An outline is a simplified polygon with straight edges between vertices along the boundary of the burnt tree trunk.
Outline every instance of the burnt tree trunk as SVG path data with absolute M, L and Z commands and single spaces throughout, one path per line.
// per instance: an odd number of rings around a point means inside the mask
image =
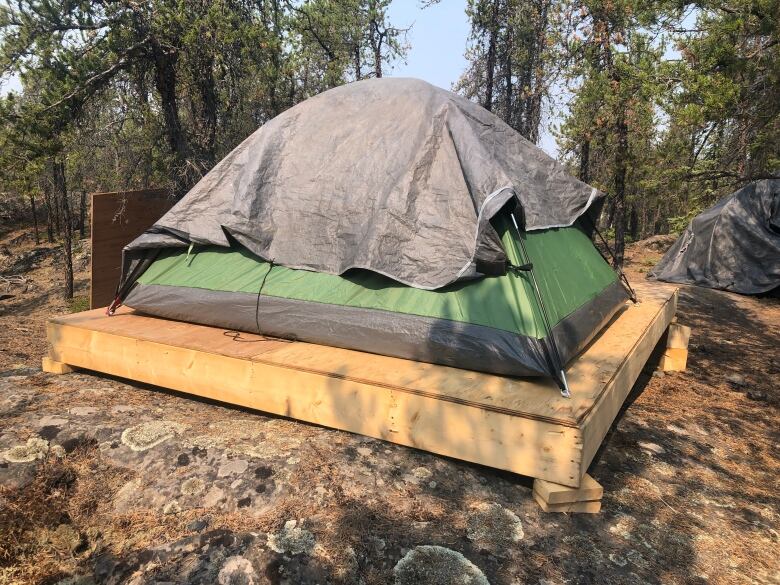
M 628 217 L 628 231 L 633 241 L 635 241 L 638 239 L 639 231 L 639 218 L 636 206 L 632 204 L 630 210 Z
M 374 57 L 374 74 L 376 78 L 380 78 L 383 76 L 382 65 L 382 47 L 384 35 L 379 29 L 378 23 L 373 23 L 372 26 L 375 30 L 372 36 L 372 49 Z
M 273 51 L 271 55 L 272 72 L 269 91 L 269 102 L 271 118 L 277 116 L 283 109 L 279 102 L 278 91 L 278 87 L 280 78 L 281 62 L 281 54 L 283 43 L 283 36 L 280 25 L 280 6 L 278 0 L 273 0 L 271 4 L 271 19 L 269 27 L 274 37 L 274 44 Z
M 584 140 L 580 148 L 580 161 L 578 177 L 582 182 L 587 183 L 590 181 L 590 140 Z
M 382 62 L 382 48 L 388 33 L 387 28 L 382 26 L 382 20 L 373 1 L 369 8 L 371 16 L 369 23 L 369 43 L 374 61 L 374 74 L 377 79 L 383 77 Z
M 361 47 L 357 43 L 353 49 L 353 66 L 355 70 L 355 80 L 363 80 L 362 65 Z
M 86 217 L 86 212 L 87 202 L 86 191 L 82 190 L 80 194 L 79 209 L 79 220 L 78 224 L 79 228 L 79 234 L 82 239 L 85 237 Z
M 538 7 L 538 11 L 533 38 L 529 53 L 531 57 L 528 67 L 532 82 L 530 89 L 530 94 L 527 99 L 526 114 L 526 124 L 527 138 L 536 145 L 539 138 L 539 129 L 541 121 L 542 107 L 544 75 L 542 64 L 543 54 L 547 41 L 548 7 L 548 0 L 543 0 Z
M 73 299 L 74 289 L 73 264 L 72 257 L 72 220 L 71 209 L 67 189 L 64 164 L 61 160 L 55 159 L 52 165 L 53 189 L 55 198 L 58 202 L 61 210 L 63 233 L 63 240 L 65 289 L 64 294 L 66 299 Z
M 615 129 L 617 140 L 617 145 L 614 162 L 615 168 L 614 183 L 615 187 L 614 198 L 614 218 L 615 240 L 614 259 L 613 264 L 615 268 L 622 268 L 624 259 L 626 219 L 625 206 L 625 196 L 628 150 L 628 129 L 625 108 L 621 107 L 617 113 Z
M 54 206 L 52 203 L 52 197 L 51 188 L 48 181 L 44 181 L 43 189 L 44 193 L 44 202 L 46 210 L 47 228 L 47 239 L 49 243 L 54 243 Z
M 52 199 L 53 221 L 55 234 L 59 237 L 62 233 L 61 218 L 61 209 L 58 203 L 58 195 L 56 189 L 56 185 L 54 185 L 52 189 Z
M 486 62 L 486 73 L 485 96 L 484 108 L 492 112 L 493 104 L 494 82 L 494 77 L 496 62 L 498 27 L 498 0 L 494 0 L 492 4 L 489 26 L 488 48 Z
M 220 98 L 217 91 L 214 72 L 215 68 L 215 58 L 208 48 L 197 48 L 189 52 L 188 59 L 194 70 L 199 72 L 195 86 L 200 100 L 195 100 L 194 109 L 196 113 L 193 120 L 194 131 L 190 133 L 189 147 L 191 166 L 194 181 L 198 180 L 213 167 L 216 161 L 216 135 L 218 123 L 218 112 L 220 104 Z
M 194 182 L 197 174 L 189 166 L 189 150 L 188 141 L 181 123 L 178 106 L 176 65 L 178 60 L 178 55 L 174 49 L 162 46 L 155 41 L 151 44 L 154 61 L 155 86 L 160 98 L 160 105 L 162 110 L 168 143 L 175 159 L 172 179 L 174 196 L 178 198 L 185 193 Z
M 34 194 L 30 192 L 29 197 L 31 209 L 34 225 L 34 231 L 35 241 L 36 245 L 40 244 L 40 239 L 38 221 L 37 212 L 37 208 Z
M 507 45 L 505 49 L 506 53 L 504 67 L 504 114 L 506 123 L 515 128 L 516 117 L 513 106 L 514 98 L 513 94 L 514 90 L 513 75 L 513 64 L 511 39 L 507 39 Z

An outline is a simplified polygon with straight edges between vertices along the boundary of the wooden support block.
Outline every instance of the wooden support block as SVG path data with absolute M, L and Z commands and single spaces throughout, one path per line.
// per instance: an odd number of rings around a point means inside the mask
M 576 502 L 600 500 L 603 495 L 603 487 L 594 479 L 590 475 L 585 474 L 578 489 L 562 485 L 541 479 L 535 479 L 533 487 L 535 493 L 540 497 L 548 504 L 553 504 L 572 503 Z
M 42 370 L 45 372 L 55 374 L 66 374 L 75 371 L 75 368 L 67 364 L 57 361 L 53 360 L 47 356 L 42 359 Z
M 662 371 L 686 371 L 688 351 L 687 349 L 673 348 L 667 348 L 661 358 L 659 365 L 659 369 Z
M 691 328 L 672 321 L 669 326 L 667 337 L 667 348 L 674 349 L 687 349 L 691 333 Z
M 535 490 L 533 496 L 544 512 L 558 512 L 581 513 L 598 513 L 601 509 L 601 500 L 591 501 L 572 502 L 556 504 L 548 504 Z

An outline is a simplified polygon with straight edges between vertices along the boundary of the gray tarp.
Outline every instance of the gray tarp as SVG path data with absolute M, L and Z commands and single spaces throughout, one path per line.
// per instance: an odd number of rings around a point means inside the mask
M 490 112 L 461 97 L 418 80 L 385 78 L 362 81 L 333 89 L 292 107 L 260 128 L 217 165 L 147 233 L 128 246 L 128 261 L 144 248 L 184 245 L 188 242 L 228 246 L 228 234 L 262 258 L 290 267 L 340 274 L 351 268 L 365 268 L 418 288 L 434 289 L 505 266 L 504 250 L 489 220 L 514 195 L 521 204 L 527 230 L 572 225 L 602 194 L 569 175 L 564 168 Z M 133 280 L 126 264 L 125 281 Z
M 767 179 L 753 183 L 726 197 L 696 217 L 673 246 L 653 269 L 650 275 L 660 280 L 676 283 L 692 284 L 746 294 L 764 293 L 780 286 L 780 179 Z

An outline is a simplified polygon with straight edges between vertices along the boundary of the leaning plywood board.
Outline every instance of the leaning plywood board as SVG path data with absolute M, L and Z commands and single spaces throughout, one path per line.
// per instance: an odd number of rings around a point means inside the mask
M 166 213 L 175 202 L 167 191 L 158 189 L 134 191 L 102 193 L 92 194 L 92 207 L 91 232 L 92 248 L 90 286 L 90 307 L 95 308 L 110 304 L 114 297 L 117 285 L 120 279 L 122 252 L 123 247 L 149 228 Z
M 324 346 L 243 335 L 244 342 L 236 342 L 221 329 L 152 318 L 125 309 L 110 319 L 97 310 L 50 320 L 48 328 L 51 360 L 314 423 L 350 431 L 574 487 L 578 485 L 607 430 L 654 347 L 675 314 L 676 288 L 646 284 L 637 289 L 642 302 L 627 307 L 566 371 L 573 397 L 565 400 L 552 382 L 542 379 L 515 379 Z

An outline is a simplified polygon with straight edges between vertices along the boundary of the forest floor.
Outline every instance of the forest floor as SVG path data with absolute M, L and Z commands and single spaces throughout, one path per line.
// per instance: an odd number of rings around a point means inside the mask
M 26 230 L 7 233 L 0 240 L 0 275 L 22 275 L 28 283 L 1 287 L 0 306 L 0 583 L 114 583 L 325 584 L 485 584 L 644 583 L 683 584 L 780 583 L 779 409 L 780 403 L 780 300 L 682 287 L 677 319 L 693 328 L 687 372 L 642 375 L 590 472 L 605 488 L 602 513 L 592 515 L 545 514 L 532 498 L 531 480 L 372 439 L 187 397 L 160 389 L 84 372 L 55 376 L 39 371 L 45 350 L 45 321 L 50 315 L 86 308 L 88 241 L 76 245 L 76 302 L 62 300 L 56 245 L 35 245 Z M 629 246 L 627 270 L 630 279 L 642 279 L 672 240 L 658 237 Z

